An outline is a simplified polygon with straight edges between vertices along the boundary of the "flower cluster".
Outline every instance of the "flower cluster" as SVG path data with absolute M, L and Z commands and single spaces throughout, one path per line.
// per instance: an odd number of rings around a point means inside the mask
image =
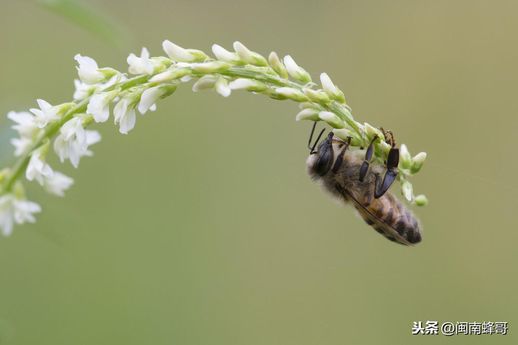
M 60 196 L 73 184 L 73 179 L 53 169 L 47 162 L 47 157 L 52 148 L 61 162 L 68 160 L 76 169 L 82 157 L 91 155 L 90 146 L 100 141 L 100 134 L 96 131 L 86 129 L 90 124 L 107 122 L 112 114 L 120 133 L 127 134 L 135 127 L 137 115 L 156 110 L 156 102 L 174 93 L 178 86 L 193 80 L 192 91 L 214 90 L 223 97 L 229 97 L 233 91 L 244 90 L 257 94 L 262 94 L 277 100 L 291 100 L 299 103 L 300 109 L 295 120 L 324 121 L 332 127 L 335 134 L 344 139 L 351 137 L 351 147 L 366 147 L 375 136 L 381 139 L 375 142 L 375 159 L 383 163 L 391 147 L 385 142 L 384 134 L 373 126 L 355 121 L 343 93 L 325 72 L 320 75 L 320 86 L 312 81 L 310 74 L 289 55 L 281 59 L 274 51 L 267 58 L 249 49 L 240 42 L 235 42 L 232 52 L 215 43 L 212 47 L 213 57 L 197 49 L 187 49 L 166 40 L 162 45 L 166 56 L 151 57 L 147 49 L 143 48 L 139 56 L 132 54 L 127 57 L 128 73 L 124 73 L 108 67 L 100 68 L 95 60 L 86 56 L 76 55 L 78 78 L 75 82 L 74 102 L 52 105 L 43 100 L 37 100 L 38 107 L 26 112 L 9 112 L 7 117 L 15 123 L 13 127 L 20 135 L 11 141 L 14 147 L 14 154 L 18 159 L 13 167 L 0 171 L 0 231 L 9 236 L 15 223 L 35 222 L 34 214 L 42 210 L 39 205 L 26 199 L 22 178 L 39 183 L 49 193 Z M 424 152 L 412 157 L 406 147 L 402 144 L 398 179 L 401 183 L 403 195 L 410 201 L 418 205 L 427 204 L 424 195 L 415 196 L 408 178 L 420 170 L 426 157 Z

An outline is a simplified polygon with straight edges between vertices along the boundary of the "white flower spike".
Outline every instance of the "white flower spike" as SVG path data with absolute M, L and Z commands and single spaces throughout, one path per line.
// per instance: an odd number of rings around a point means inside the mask
M 274 51 L 266 58 L 237 41 L 233 43 L 234 51 L 229 51 L 217 44 L 212 45 L 213 59 L 200 50 L 183 48 L 172 42 L 165 40 L 162 45 L 167 56 L 150 57 L 150 53 L 145 47 L 141 49 L 140 56 L 132 53 L 127 56 L 128 70 L 132 77 L 108 67 L 100 68 L 94 59 L 79 54 L 75 56 L 79 79 L 74 81 L 75 91 L 73 95 L 74 101 L 60 104 L 54 106 L 43 100 L 37 100 L 39 107 L 28 112 L 11 112 L 6 116 L 15 123 L 11 126 L 19 135 L 10 140 L 14 148 L 14 154 L 19 157 L 13 166 L 0 170 L 0 232 L 11 234 L 13 224 L 34 221 L 34 214 L 42 210 L 38 205 L 26 200 L 22 179 L 24 175 L 29 181 L 36 180 L 49 193 L 60 196 L 73 185 L 74 179 L 52 169 L 46 161 L 48 149 L 52 147 L 62 163 L 67 159 L 77 169 L 82 157 L 94 155 L 88 148 L 101 140 L 99 132 L 85 129 L 94 122 L 107 122 L 113 105 L 114 121 L 121 133 L 126 134 L 135 127 L 137 110 L 142 114 L 155 110 L 158 101 L 172 94 L 179 86 L 194 80 L 193 91 L 208 89 L 214 90 L 223 97 L 229 97 L 233 90 L 244 90 L 278 100 L 290 99 L 299 103 L 300 110 L 295 120 L 325 121 L 332 127 L 336 136 L 345 139 L 352 136 L 351 148 L 367 147 L 375 135 L 384 139 L 381 131 L 367 124 L 357 122 L 341 91 L 325 72 L 320 75 L 321 86 L 312 82 L 309 74 L 288 55 L 281 60 Z M 409 179 L 422 168 L 427 153 L 422 152 L 412 158 L 403 144 L 400 150 L 400 160 L 398 182 L 402 185 L 406 198 L 416 205 L 424 205 L 428 201 L 424 195 L 414 196 Z M 376 163 L 386 160 L 391 147 L 383 139 L 374 142 Z

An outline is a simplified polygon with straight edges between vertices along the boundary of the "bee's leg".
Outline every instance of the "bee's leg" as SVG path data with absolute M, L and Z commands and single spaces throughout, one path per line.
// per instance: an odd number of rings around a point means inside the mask
M 390 187 L 395 180 L 397 176 L 398 172 L 399 154 L 399 148 L 392 147 L 389 152 L 387 160 L 387 170 L 381 182 L 380 181 L 379 175 L 376 175 L 376 181 L 374 194 L 375 198 L 379 198 L 385 194 L 385 193 Z
M 325 130 L 325 128 L 320 132 L 314 144 L 311 147 L 311 144 L 313 136 L 316 126 L 317 122 L 315 121 L 312 127 L 312 128 L 308 142 L 308 149 L 310 150 L 310 154 L 312 154 L 316 153 L 315 149 L 321 137 Z
M 360 182 L 363 182 L 365 177 L 367 174 L 369 167 L 369 163 L 372 158 L 374 147 L 374 143 L 378 138 L 378 136 L 375 136 L 372 140 L 367 149 L 366 152 L 364 160 L 360 168 L 359 177 Z
M 332 172 L 335 173 L 338 171 L 343 162 L 344 155 L 346 151 L 350 144 L 352 137 L 347 137 L 347 139 L 343 147 L 339 153 L 332 168 Z

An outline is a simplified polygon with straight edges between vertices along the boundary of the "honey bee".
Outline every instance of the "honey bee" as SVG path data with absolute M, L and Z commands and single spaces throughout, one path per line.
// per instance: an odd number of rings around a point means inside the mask
M 366 150 L 349 148 L 351 138 L 344 140 L 334 136 L 333 132 L 330 132 L 326 139 L 322 141 L 316 150 L 317 144 L 324 131 L 323 129 L 312 147 L 311 143 L 316 123 L 315 123 L 312 130 L 308 144 L 310 154 L 306 161 L 308 173 L 312 179 L 318 182 L 329 192 L 343 202 L 352 204 L 366 223 L 391 241 L 404 245 L 414 245 L 421 241 L 420 227 L 419 222 L 412 212 L 399 201 L 388 189 L 397 177 L 399 160 L 399 150 L 396 146 L 393 136 L 390 132 L 383 131 L 387 141 L 391 146 L 385 165 L 371 164 L 374 149 L 373 143 L 380 138 L 375 137 Z

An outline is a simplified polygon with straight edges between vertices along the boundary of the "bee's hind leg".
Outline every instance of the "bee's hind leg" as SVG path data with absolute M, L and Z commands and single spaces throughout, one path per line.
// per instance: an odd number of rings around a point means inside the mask
M 379 198 L 385 194 L 395 180 L 398 174 L 399 153 L 399 149 L 395 147 L 392 147 L 389 152 L 386 165 L 387 169 L 382 181 L 380 183 L 380 179 L 379 175 L 376 175 L 376 181 L 374 194 L 375 198 Z
M 366 151 L 365 157 L 363 162 L 360 168 L 359 174 L 359 178 L 360 182 L 363 182 L 365 177 L 367 174 L 372 157 L 374 149 L 374 143 L 378 138 L 377 134 L 371 141 Z
M 339 153 L 332 168 L 332 172 L 334 173 L 338 172 L 339 169 L 343 162 L 344 155 L 346 151 L 349 146 L 352 139 L 352 137 L 347 137 L 347 139 L 345 142 L 343 147 Z

